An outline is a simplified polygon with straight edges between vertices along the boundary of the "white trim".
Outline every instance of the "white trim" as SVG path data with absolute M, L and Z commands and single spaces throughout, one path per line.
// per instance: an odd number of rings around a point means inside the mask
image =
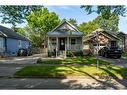
M 76 27 L 67 21 L 66 20 L 62 22 L 51 31 L 49 32 L 53 32 L 58 28 L 65 23 L 66 23 L 71 27 L 78 32 L 80 32 Z
M 0 33 L 4 35 L 6 37 L 7 37 L 6 33 L 5 35 L 1 30 Z
M 17 40 L 18 47 L 21 48 L 22 46 L 22 40 Z

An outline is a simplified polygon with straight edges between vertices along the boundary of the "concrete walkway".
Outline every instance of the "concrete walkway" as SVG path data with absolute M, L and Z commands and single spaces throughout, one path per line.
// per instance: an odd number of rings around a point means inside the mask
M 38 59 L 44 56 L 45 55 L 40 54 L 37 54 L 30 56 L 16 57 L 11 57 L 5 58 L 0 60 L 0 63 L 7 64 L 14 64 L 12 63 L 21 64 L 33 64 L 37 62 L 37 58 Z
M 120 82 L 116 80 L 109 80 L 111 81 L 105 80 L 98 80 L 90 78 L 82 78 L 72 77 L 74 78 L 58 79 L 54 78 L 56 79 L 49 78 L 45 79 L 44 78 L 40 79 L 31 78 L 27 79 L 29 78 L 19 78 L 21 79 L 16 78 L 10 79 L 4 78 L 0 78 L 0 89 L 127 89 L 127 80 L 121 80 L 121 82 Z
M 90 78 L 82 78 L 72 77 L 74 78 L 59 79 L 55 79 L 57 78 L 53 79 L 50 78 L 46 79 L 42 78 L 42 79 L 27 78 L 23 78 L 17 79 L 19 78 L 9 79 L 3 79 L 5 78 L 0 79 L 0 89 L 127 89 L 127 80 L 121 80 L 121 82 L 120 82 L 116 80 L 112 80 L 108 81 L 104 80 L 97 80 Z
M 64 58 L 51 58 L 46 56 L 46 54 L 35 54 L 31 56 L 15 57 L 10 57 L 2 59 L 0 59 L 0 63 L 3 64 L 34 64 L 38 62 L 36 61 L 40 58 L 43 60 L 52 60 L 57 59 L 55 60 L 60 59 L 62 60 Z

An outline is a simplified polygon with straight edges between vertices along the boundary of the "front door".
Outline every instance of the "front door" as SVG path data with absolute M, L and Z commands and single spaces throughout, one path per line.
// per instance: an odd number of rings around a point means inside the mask
M 60 38 L 59 41 L 59 49 L 61 50 L 65 50 L 65 38 Z

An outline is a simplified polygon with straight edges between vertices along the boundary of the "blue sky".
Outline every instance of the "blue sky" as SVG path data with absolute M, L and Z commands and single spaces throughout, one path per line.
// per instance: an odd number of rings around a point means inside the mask
M 84 10 L 79 7 L 81 6 L 76 5 L 78 6 L 74 5 L 76 6 L 72 5 L 74 6 L 44 6 L 48 8 L 50 12 L 55 12 L 58 16 L 59 14 L 59 16 L 61 19 L 66 18 L 67 19 L 72 18 L 76 19 L 78 24 L 82 23 L 83 22 L 87 22 L 92 20 L 96 18 L 97 16 L 97 14 L 95 13 L 91 13 L 93 14 L 87 15 L 87 14 Z M 123 32 L 127 33 L 127 16 L 125 17 L 120 17 L 119 26 L 119 31 L 123 31 Z M 1 24 L 8 27 L 12 27 L 8 24 Z M 22 25 L 18 25 L 21 27 L 25 26 L 25 24 L 20 24 Z
M 96 18 L 97 16 L 97 14 L 95 13 L 91 13 L 93 14 L 87 15 L 87 14 L 84 10 L 79 7 L 81 6 L 46 6 L 50 11 L 54 11 L 55 12 L 59 15 L 61 19 L 66 18 L 66 19 L 73 18 L 77 20 L 78 24 L 82 23 L 83 22 L 87 22 L 92 20 Z M 123 31 L 123 32 L 127 33 L 127 17 L 124 17 L 120 16 L 119 27 L 119 31 Z

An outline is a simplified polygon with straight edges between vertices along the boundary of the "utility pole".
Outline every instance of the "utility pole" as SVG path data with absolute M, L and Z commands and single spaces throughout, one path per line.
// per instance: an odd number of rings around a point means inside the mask
M 97 53 L 96 57 L 97 61 L 96 59 L 97 66 L 97 70 L 99 67 L 99 52 L 98 54 L 99 50 L 99 35 L 98 31 L 99 33 L 98 29 L 96 32 L 96 36 L 97 48 Z

